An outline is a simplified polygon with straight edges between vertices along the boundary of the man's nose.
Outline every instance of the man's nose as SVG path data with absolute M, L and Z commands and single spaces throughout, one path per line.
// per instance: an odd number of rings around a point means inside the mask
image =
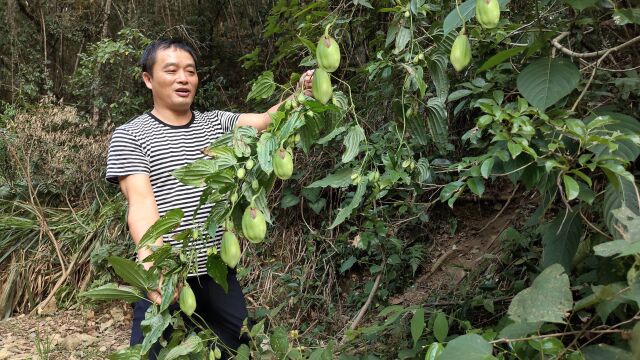
M 185 71 L 179 71 L 177 77 L 177 82 L 181 83 L 183 84 L 188 82 L 188 80 Z

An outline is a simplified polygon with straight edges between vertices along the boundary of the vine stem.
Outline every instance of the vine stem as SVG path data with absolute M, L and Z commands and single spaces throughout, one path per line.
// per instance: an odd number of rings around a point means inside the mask
M 615 51 L 617 51 L 633 44 L 640 41 L 640 36 L 638 36 L 622 44 L 604 51 L 602 55 L 594 64 L 594 68 L 588 81 L 581 93 L 572 106 L 571 111 L 575 111 L 575 110 L 582 99 L 585 95 L 591 84 L 597 71 L 598 67 L 603 60 L 610 54 Z M 595 52 L 599 55 L 601 52 Z

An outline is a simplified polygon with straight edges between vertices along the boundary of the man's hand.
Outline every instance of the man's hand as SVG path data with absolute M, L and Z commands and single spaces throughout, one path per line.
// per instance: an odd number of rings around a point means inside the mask
M 314 72 L 314 70 L 309 70 L 302 74 L 298 82 L 298 89 L 300 89 L 305 92 L 303 93 L 308 96 L 312 96 L 312 80 Z
M 158 284 L 158 289 L 149 291 L 147 294 L 147 298 L 154 303 L 158 305 L 161 305 L 162 301 L 162 294 L 161 290 L 163 281 L 164 280 L 163 275 L 160 275 L 159 286 Z M 171 303 L 175 303 L 178 298 L 182 285 L 178 283 L 174 290 L 174 294 Z

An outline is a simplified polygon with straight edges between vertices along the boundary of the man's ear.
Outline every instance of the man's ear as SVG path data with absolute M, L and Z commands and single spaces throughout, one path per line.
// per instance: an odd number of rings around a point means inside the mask
M 151 85 L 152 76 L 147 72 L 143 72 L 142 76 L 146 86 L 148 89 L 152 90 L 152 83 Z

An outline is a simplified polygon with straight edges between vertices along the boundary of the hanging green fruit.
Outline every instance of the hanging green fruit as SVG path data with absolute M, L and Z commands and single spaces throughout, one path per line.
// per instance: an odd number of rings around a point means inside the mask
M 263 241 L 265 237 L 266 233 L 266 222 L 263 213 L 253 205 L 251 205 L 245 209 L 242 219 L 242 230 L 245 238 L 253 243 L 259 243 Z
M 471 47 L 468 38 L 464 33 L 464 28 L 456 38 L 451 48 L 450 59 L 451 63 L 456 71 L 460 71 L 467 67 L 470 62 L 471 58 Z
M 273 167 L 275 175 L 280 179 L 285 180 L 290 178 L 293 172 L 293 160 L 291 152 L 281 147 L 273 153 L 272 160 Z
M 230 231 L 226 231 L 222 237 L 220 255 L 224 263 L 230 267 L 234 269 L 240 259 L 241 253 L 239 243 L 237 238 L 234 233 Z
M 328 72 L 321 68 L 314 70 L 312 82 L 312 89 L 313 97 L 319 101 L 323 104 L 325 104 L 331 99 L 333 92 L 330 76 L 329 76 Z
M 332 72 L 336 70 L 339 66 L 341 57 L 339 45 L 337 43 L 332 37 L 328 35 L 328 26 L 325 33 L 319 40 L 316 49 L 316 59 L 320 68 L 321 68 L 328 72 Z
M 191 316 L 196 308 L 196 300 L 193 291 L 188 284 L 185 284 L 180 292 L 179 299 L 179 304 L 180 308 L 186 315 Z
M 476 18 L 482 27 L 489 29 L 495 28 L 499 21 L 500 17 L 500 6 L 498 0 L 476 0 Z

